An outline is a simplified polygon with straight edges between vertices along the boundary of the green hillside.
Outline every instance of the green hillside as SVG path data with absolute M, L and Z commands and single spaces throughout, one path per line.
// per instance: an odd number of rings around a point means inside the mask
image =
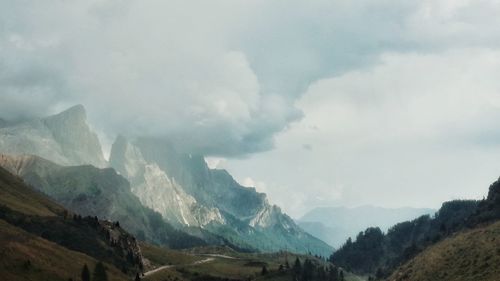
M 39 157 L 30 155 L 22 156 L 0 155 L 0 166 L 21 177 L 32 186 L 72 211 L 85 216 L 97 216 L 101 218 L 120 222 L 122 227 L 142 240 L 177 248 L 205 245 L 205 241 L 187 234 L 174 228 L 164 220 L 160 214 L 142 205 L 138 198 L 131 191 L 128 181 L 116 173 L 113 168 L 101 169 L 89 165 L 77 166 L 61 166 Z
M 135 239 L 113 222 L 101 221 L 94 217 L 82 217 L 66 210 L 43 195 L 29 187 L 19 178 L 0 167 L 0 247 L 3 254 L 1 265 L 2 276 L 18 276 L 3 280 L 67 280 L 79 274 L 84 263 L 88 264 L 91 269 L 97 261 L 106 262 L 111 280 L 123 280 L 128 277 L 121 272 L 132 274 L 140 270 L 142 266 L 142 256 Z
M 66 281 L 70 279 L 76 280 L 80 280 L 80 273 L 85 263 L 91 270 L 98 261 L 94 258 L 79 252 L 70 250 L 57 244 L 31 234 L 0 219 L 0 251 L 2 254 L 0 261 L 0 275 L 3 280 L 13 281 L 36 280 Z M 131 279 L 110 264 L 106 264 L 108 275 L 110 281 L 117 281 L 127 280 Z
M 500 221 L 490 225 L 476 228 L 472 230 L 468 230 L 455 234 L 448 238 L 428 248 L 411 260 L 396 270 L 387 280 L 394 281 L 466 281 L 470 280 L 493 281 L 499 280 L 500 274 Z

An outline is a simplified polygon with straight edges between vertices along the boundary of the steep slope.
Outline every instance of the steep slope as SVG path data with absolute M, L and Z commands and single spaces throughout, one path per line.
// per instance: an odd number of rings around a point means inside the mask
M 222 216 L 217 208 L 207 208 L 197 202 L 194 197 L 186 193 L 177 181 L 164 170 L 159 167 L 157 163 L 146 161 L 139 149 L 129 144 L 124 137 L 119 136 L 112 147 L 110 162 L 112 166 L 124 176 L 128 178 L 132 187 L 132 192 L 138 196 L 143 204 L 152 208 L 162 214 L 164 218 L 178 226 L 204 226 L 212 221 L 223 222 Z
M 293 251 L 305 252 L 310 251 L 317 253 L 324 254 L 331 250 L 327 244 L 308 234 L 295 224 L 293 220 L 285 214 L 276 206 L 270 205 L 264 193 L 259 193 L 253 188 L 244 187 L 238 184 L 226 171 L 209 169 L 202 156 L 186 154 L 177 152 L 174 147 L 163 141 L 143 138 L 130 141 L 120 136 L 113 145 L 110 160 L 110 165 L 131 181 L 133 192 L 140 198 L 141 202 L 159 212 L 165 217 L 175 221 L 178 225 L 189 226 L 199 226 L 225 238 L 232 243 L 245 248 L 254 248 L 266 251 L 273 251 L 286 248 Z M 167 207 L 163 202 L 171 202 Z
M 124 275 L 118 273 L 117 267 L 124 272 L 137 272 L 142 266 L 142 255 L 137 240 L 114 223 L 107 221 L 101 221 L 94 217 L 81 217 L 66 210 L 43 195 L 31 189 L 22 180 L 0 167 L 0 193 L 10 195 L 0 201 L 0 246 L 3 250 L 2 253 L 10 253 L 10 255 L 3 255 L 0 270 L 6 273 L 1 277 L 10 276 L 17 276 L 13 280 L 25 275 L 42 276 L 53 276 L 56 280 L 79 274 L 81 269 L 74 271 L 74 265 L 64 268 L 68 260 L 59 261 L 47 255 L 54 254 L 60 255 L 62 259 L 74 257 L 74 262 L 88 261 L 90 266 L 92 261 L 99 260 L 113 265 L 112 271 L 116 273 L 114 280 L 124 280 Z M 51 261 L 55 264 L 46 264 Z
M 466 281 L 471 280 L 494 281 L 499 280 L 500 274 L 500 221 L 490 225 L 468 230 L 455 234 L 448 238 L 428 248 L 411 260 L 396 270 L 388 279 L 389 281 Z
M 177 248 L 191 246 L 204 245 L 203 241 L 176 230 L 165 222 L 159 214 L 143 206 L 135 195 L 131 193 L 129 183 L 111 168 L 99 169 L 92 166 L 61 166 L 36 156 L 12 156 L 0 154 L 0 166 L 23 178 L 26 182 L 71 210 L 85 216 L 96 216 L 120 222 L 123 227 L 132 233 L 145 240 Z
M 338 207 L 322 207 L 313 209 L 305 214 L 303 217 L 298 220 L 299 225 L 307 231 L 333 246 L 337 248 L 341 246 L 348 237 L 354 237 L 361 231 L 369 227 L 379 227 L 382 231 L 386 231 L 393 225 L 399 222 L 414 219 L 420 216 L 428 214 L 433 214 L 436 210 L 424 208 L 398 208 L 392 209 L 373 206 L 362 206 L 354 208 Z
M 495 221 L 500 220 L 500 179 L 490 185 L 488 195 L 486 199 L 480 202 L 477 210 L 467 221 L 468 226 L 472 227 L 478 224 L 483 223 L 491 222 Z
M 427 247 L 439 241 L 452 233 L 465 227 L 467 219 L 477 211 L 477 207 L 479 202 L 471 200 L 458 200 L 444 203 L 437 213 L 432 217 L 425 215 L 411 221 L 402 222 L 395 225 L 388 230 L 387 234 L 383 234 L 379 228 L 370 228 L 358 234 L 355 241 L 349 240 L 331 256 L 332 261 L 336 264 L 354 272 L 364 274 L 375 274 L 377 271 L 379 276 L 384 276 L 392 272 L 396 267 L 405 262 Z
M 300 221 L 300 220 L 296 222 L 304 230 L 332 246 L 332 247 L 337 248 L 341 246 L 349 236 L 347 235 L 345 229 L 337 229 L 329 227 L 324 224 L 320 222 Z
M 4 255 L 0 262 L 0 276 L 2 276 L 2 280 L 16 281 L 33 280 L 51 280 L 55 281 L 80 280 L 80 273 L 85 263 L 91 269 L 99 261 L 94 258 L 79 252 L 70 250 L 57 244 L 32 234 L 10 224 L 0 219 L 0 250 Z M 108 271 L 108 276 L 110 281 L 118 281 L 131 280 L 127 276 L 110 264 L 106 264 Z
M 100 144 L 96 134 L 92 132 L 86 121 L 86 112 L 82 105 L 77 105 L 65 111 L 55 115 L 44 118 L 28 120 L 18 123 L 11 124 L 7 123 L 0 127 L 0 152 L 12 154 L 35 154 L 59 164 L 64 165 L 76 165 L 89 164 L 99 167 L 105 167 L 107 164 L 104 158 Z
M 497 280 L 500 275 L 500 225 L 500 180 L 498 180 L 489 187 L 488 197 L 484 200 L 480 201 L 476 210 L 471 216 L 466 219 L 464 230 L 430 247 L 404 265 L 397 269 L 388 280 L 459 280 Z

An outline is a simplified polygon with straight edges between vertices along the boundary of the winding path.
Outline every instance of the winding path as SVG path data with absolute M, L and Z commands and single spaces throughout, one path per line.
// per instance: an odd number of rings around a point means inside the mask
M 215 259 L 212 257 L 205 259 L 193 262 L 194 263 L 187 264 L 171 265 L 167 265 L 161 266 L 155 269 L 148 271 L 144 273 L 144 277 L 155 273 L 165 269 L 172 268 L 178 266 L 182 266 L 197 265 L 213 261 Z

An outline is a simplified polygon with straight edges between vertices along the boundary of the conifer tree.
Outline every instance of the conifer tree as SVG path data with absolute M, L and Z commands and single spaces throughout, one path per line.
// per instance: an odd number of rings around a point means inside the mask
M 268 271 L 267 267 L 264 265 L 262 268 L 261 275 L 267 275 Z
M 81 276 L 81 280 L 84 281 L 90 281 L 90 274 L 89 270 L 87 266 L 87 264 L 84 264 L 83 268 L 82 269 Z
M 108 281 L 107 272 L 106 274 L 106 269 L 103 263 L 99 261 L 96 265 L 94 269 L 92 281 Z
M 293 269 L 294 273 L 297 275 L 299 275 L 301 273 L 302 269 L 301 263 L 298 257 L 297 257 L 294 264 Z

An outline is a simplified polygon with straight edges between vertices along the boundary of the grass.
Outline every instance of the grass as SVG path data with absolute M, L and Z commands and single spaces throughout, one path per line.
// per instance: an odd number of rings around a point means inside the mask
M 0 204 L 8 207 L 13 210 L 29 215 L 48 216 L 55 216 L 64 212 L 64 208 L 54 202 L 44 195 L 32 189 L 26 187 L 22 179 L 11 175 L 11 174 L 2 168 L 0 168 Z
M 80 280 L 80 275 L 83 265 L 86 264 L 92 270 L 97 261 L 93 258 L 84 254 L 74 251 L 69 250 L 63 247 L 26 232 L 21 229 L 11 225 L 0 219 L 0 252 L 2 256 L 0 260 L 0 275 L 3 280 L 15 281 L 28 280 L 36 280 L 67 281 L 70 277 L 74 280 Z M 113 266 L 106 264 L 109 280 L 113 281 L 128 280 L 129 278 Z
M 182 251 L 171 250 L 146 244 L 141 244 L 144 257 L 148 259 L 151 263 L 151 268 L 156 268 L 162 265 L 174 264 L 174 267 L 164 269 L 148 276 L 143 280 L 150 281 L 175 281 L 194 280 L 198 281 L 205 280 L 261 280 L 288 281 L 292 280 L 292 276 L 290 272 L 279 272 L 278 270 L 280 265 L 285 263 L 287 259 L 291 266 L 297 257 L 303 262 L 306 258 L 316 260 L 316 262 L 326 266 L 328 265 L 325 261 L 306 255 L 297 255 L 285 252 L 269 253 L 240 253 L 226 247 L 203 247 Z M 366 279 L 345 272 L 346 281 L 361 281 Z M 261 275 L 262 268 L 265 265 L 269 272 L 267 275 Z M 213 260 L 199 264 L 192 264 L 196 261 L 204 260 L 209 258 Z M 218 256 L 213 256 L 212 254 L 227 256 L 233 258 L 226 258 Z
M 145 268 L 146 271 L 165 265 L 169 265 L 190 264 L 203 259 L 204 258 L 191 254 L 187 253 L 177 250 L 168 249 L 163 247 L 151 245 L 151 244 L 141 242 L 140 245 L 143 256 L 149 261 L 149 265 Z
M 493 281 L 498 281 L 500 274 L 500 221 L 496 223 L 471 230 L 464 231 L 442 241 L 430 247 L 413 259 L 398 269 L 389 279 L 391 281 L 403 281 L 407 280 L 416 281 L 463 281 L 470 280 Z

